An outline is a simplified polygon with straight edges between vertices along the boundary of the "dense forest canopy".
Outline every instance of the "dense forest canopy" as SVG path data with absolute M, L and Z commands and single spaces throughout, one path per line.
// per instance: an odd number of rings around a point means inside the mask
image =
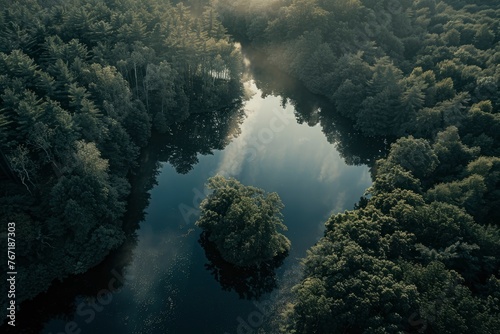
M 139 151 L 147 145 L 152 133 L 165 134 L 166 146 L 159 156 L 185 174 L 197 161 L 197 154 L 223 148 L 239 130 L 231 125 L 240 123 L 242 57 L 227 32 L 260 50 L 272 64 L 302 82 L 308 90 L 323 97 L 330 106 L 308 106 L 295 99 L 297 121 L 311 125 L 320 124 L 328 140 L 345 153 L 353 137 L 357 143 L 384 143 L 388 150 L 380 160 L 345 155 L 350 163 L 370 163 L 374 183 L 353 210 L 329 217 L 324 235 L 303 260 L 304 275 L 271 332 L 291 333 L 496 333 L 500 331 L 500 77 L 500 5 L 486 0 L 272 0 L 163 1 L 25 0 L 16 2 L 0 1 L 0 125 L 1 217 L 17 223 L 19 257 L 26 266 L 19 269 L 20 302 L 46 289 L 52 280 L 87 271 L 126 238 L 121 223 L 130 190 L 129 176 L 137 170 Z M 201 111 L 226 111 L 206 120 Z M 192 141 L 192 147 L 180 149 L 177 142 Z M 339 116 L 350 124 L 338 130 Z M 264 93 L 276 93 L 264 86 Z
M 110 250 L 119 246 L 125 240 L 121 220 L 125 211 L 130 188 L 128 176 L 136 171 L 140 149 L 146 146 L 153 131 L 166 134 L 165 140 L 171 143 L 164 154 L 183 173 L 192 167 L 181 160 L 170 136 L 190 136 L 178 124 L 192 116 L 190 124 L 197 125 L 195 113 L 214 112 L 212 119 L 199 125 L 198 137 L 209 131 L 213 140 L 193 147 L 194 160 L 197 152 L 208 153 L 215 148 L 222 149 L 237 132 L 243 114 L 229 111 L 241 105 L 241 84 L 242 58 L 211 8 L 202 8 L 201 13 L 194 13 L 183 3 L 173 5 L 166 1 L 33 1 L 2 1 L 0 16 L 0 140 L 1 191 L 0 204 L 2 220 L 16 221 L 18 238 L 19 286 L 18 303 L 46 289 L 52 280 L 83 272 L 100 262 Z
M 500 138 L 499 5 L 484 1 L 354 1 L 288 0 L 267 2 L 225 1 L 214 1 L 226 27 L 265 52 L 271 62 L 304 83 L 308 89 L 327 98 L 336 107 L 330 111 L 350 118 L 357 132 L 368 138 L 383 138 L 392 144 L 386 157 L 373 165 L 374 184 L 354 210 L 333 216 L 327 221 L 325 235 L 309 252 L 304 262 L 304 279 L 294 288 L 295 297 L 283 311 L 283 318 L 279 324 L 284 333 L 390 333 L 413 332 L 440 333 L 494 333 L 500 331 L 499 292 L 500 246 L 499 213 L 500 197 L 499 158 Z M 319 122 L 329 138 L 328 111 L 322 110 L 319 115 L 306 120 L 311 125 Z

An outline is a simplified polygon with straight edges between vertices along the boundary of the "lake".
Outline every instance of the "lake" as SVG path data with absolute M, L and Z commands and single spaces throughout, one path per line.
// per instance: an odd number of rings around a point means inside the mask
M 299 260 L 322 235 L 325 221 L 331 214 L 351 209 L 371 183 L 369 168 L 364 165 L 347 165 L 335 146 L 328 141 L 323 129 L 327 120 L 320 121 L 320 110 L 312 95 L 294 102 L 266 87 L 263 92 L 262 79 L 253 78 L 253 64 L 247 60 L 250 69 L 245 85 L 248 97 L 239 111 L 221 111 L 216 122 L 211 114 L 197 114 L 165 136 L 158 136 L 142 154 L 140 170 L 134 178 L 127 222 L 129 237 L 126 243 L 101 264 L 87 273 L 56 284 L 46 293 L 23 305 L 19 313 L 19 323 L 24 324 L 26 332 L 57 333 L 195 333 L 219 334 L 252 333 L 271 314 L 270 305 L 284 302 L 283 294 L 300 276 Z M 288 230 L 284 233 L 292 241 L 292 249 L 282 265 L 274 271 L 263 273 L 238 272 L 223 266 L 211 252 L 200 244 L 200 229 L 195 226 L 199 204 L 204 197 L 206 180 L 216 174 L 234 177 L 244 184 L 258 187 L 270 192 L 277 192 L 285 206 L 283 213 Z M 309 102 L 308 120 L 303 121 L 303 101 Z M 282 84 L 290 89 L 291 81 Z M 220 145 L 222 149 L 209 149 Z

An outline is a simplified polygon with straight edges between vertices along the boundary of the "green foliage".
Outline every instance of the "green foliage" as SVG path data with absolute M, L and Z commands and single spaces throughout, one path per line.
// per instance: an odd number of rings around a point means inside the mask
M 285 309 L 284 333 L 390 333 L 413 332 L 438 333 L 495 333 L 499 331 L 500 208 L 500 122 L 498 28 L 499 6 L 485 0 L 403 1 L 343 0 L 232 1 L 218 0 L 205 8 L 197 1 L 191 10 L 181 2 L 175 5 L 161 1 L 27 1 L 7 3 L 0 14 L 0 162 L 4 195 L 0 199 L 1 214 L 16 218 L 23 245 L 19 282 L 24 288 L 18 302 L 36 295 L 57 278 L 85 271 L 123 241 L 120 221 L 130 187 L 125 178 L 136 166 L 139 149 L 148 143 L 152 129 L 167 134 L 171 148 L 162 154 L 181 172 L 187 172 L 197 160 L 197 153 L 224 147 L 232 135 L 227 125 L 242 118 L 241 114 L 227 116 L 216 114 L 208 120 L 194 113 L 233 105 L 239 99 L 242 59 L 219 20 L 235 34 L 264 50 L 273 64 L 303 82 L 308 89 L 327 98 L 336 108 L 315 109 L 296 102 L 298 120 L 312 125 L 320 123 L 327 138 L 342 151 L 353 146 L 346 139 L 370 137 L 364 145 L 377 141 L 392 144 L 387 155 L 373 166 L 374 183 L 368 192 L 371 197 L 353 210 L 330 217 L 324 236 L 309 252 L 304 262 L 304 278 L 294 289 L 295 297 Z M 285 228 L 280 215 L 282 204 L 277 195 L 215 176 L 208 183 L 214 191 L 203 203 L 199 226 L 205 229 L 225 260 L 241 266 L 261 264 L 290 249 L 289 240 L 278 232 Z M 346 134 L 338 130 L 336 111 L 352 122 Z M 198 142 L 196 149 L 174 150 L 178 142 Z M 177 123 L 189 119 L 196 135 Z M 229 135 L 222 138 L 208 135 L 211 130 Z M 351 162 L 370 161 L 356 156 Z
M 397 332 L 405 316 L 409 312 L 416 297 L 416 288 L 412 285 L 400 281 L 401 273 L 399 269 L 394 263 L 366 254 L 361 247 L 354 242 L 337 242 L 329 240 L 322 240 L 312 248 L 305 263 L 306 271 L 314 271 L 294 288 L 297 297 L 296 302 L 293 306 L 293 318 L 289 320 L 293 325 L 293 330 L 288 327 L 289 332 L 298 333 L 361 332 L 370 333 Z M 320 267 L 317 261 L 317 257 L 321 258 Z
M 417 293 L 415 287 L 402 281 L 402 273 L 398 265 L 388 258 L 398 258 L 410 250 L 413 236 L 396 231 L 397 221 L 370 207 L 358 211 L 348 212 L 331 217 L 327 224 L 327 231 L 324 237 L 310 250 L 304 262 L 306 278 L 294 288 L 297 297 L 291 306 L 293 311 L 288 320 L 287 332 L 306 333 L 318 333 L 351 331 L 360 332 L 396 332 L 407 315 L 415 305 Z
M 174 6 L 167 2 L 154 0 L 96 1 L 28 1 L 3 3 L 0 18 L 0 180 L 2 192 L 0 206 L 3 218 L 14 219 L 6 213 L 6 208 L 14 207 L 24 215 L 18 217 L 26 247 L 19 261 L 24 266 L 18 271 L 32 274 L 20 277 L 21 284 L 27 287 L 17 298 L 18 303 L 47 289 L 52 280 L 83 272 L 100 262 L 111 250 L 117 248 L 124 240 L 122 221 L 130 188 L 127 177 L 134 173 L 138 163 L 139 149 L 147 145 L 152 134 L 152 123 L 157 119 L 156 130 L 167 132 L 178 122 L 186 120 L 190 114 L 238 105 L 242 89 L 240 82 L 242 58 L 211 8 L 198 17 L 182 4 Z M 227 142 L 214 143 L 221 149 Z
M 498 226 L 500 198 L 497 158 L 500 154 L 500 140 L 498 52 L 498 5 L 485 1 L 313 1 L 291 0 L 268 5 L 262 13 L 241 1 L 220 11 L 225 14 L 229 30 L 249 31 L 253 24 L 260 26 L 247 35 L 253 44 L 264 50 L 275 65 L 304 83 L 308 89 L 329 99 L 336 108 L 301 114 L 300 121 L 317 124 L 318 113 L 325 136 L 341 150 L 349 145 L 340 140 L 360 134 L 365 136 L 365 145 L 378 137 L 391 144 L 387 156 L 371 165 L 375 183 L 367 191 L 372 197 L 351 211 L 330 217 L 325 235 L 307 255 L 303 280 L 294 289 L 295 297 L 284 310 L 283 333 L 399 333 L 403 332 L 446 333 L 470 332 L 491 333 L 499 331 L 498 308 L 490 306 L 498 292 L 497 280 L 500 267 L 497 258 L 500 242 Z M 342 136 L 333 113 L 347 117 L 355 127 L 348 136 Z M 386 283 L 395 289 L 388 288 L 396 300 L 387 299 L 382 291 Z
M 397 189 L 403 189 L 410 190 L 416 193 L 421 193 L 422 189 L 421 182 L 409 171 L 398 165 L 385 164 L 384 162 L 381 162 L 381 168 L 378 170 L 377 175 L 371 188 L 370 189 L 371 193 L 375 195 L 382 193 L 390 192 Z
M 434 151 L 426 140 L 422 139 L 416 139 L 411 136 L 398 139 L 395 143 L 391 145 L 391 149 L 387 159 L 387 163 L 398 165 L 409 171 L 418 178 L 421 179 L 431 174 L 437 166 L 439 161 Z
M 477 216 L 484 204 L 483 201 L 483 196 L 486 191 L 486 187 L 484 183 L 484 178 L 478 175 L 472 175 L 462 180 L 437 184 L 434 188 L 430 189 L 427 194 L 430 201 L 440 201 L 454 204 L 465 208 L 470 213 Z
M 406 278 L 405 281 L 415 284 L 420 292 L 419 297 L 420 303 L 419 316 L 425 320 L 424 332 L 435 333 L 433 332 L 446 333 L 466 332 L 472 328 L 475 332 L 482 333 L 493 333 L 498 327 L 497 311 L 492 309 L 488 309 L 488 301 L 472 295 L 469 289 L 461 285 L 462 279 L 456 272 L 447 270 L 443 264 L 437 261 L 424 266 L 405 265 Z
M 290 242 L 280 231 L 286 230 L 286 226 L 282 223 L 281 212 L 283 205 L 277 193 L 266 194 L 262 189 L 243 185 L 233 178 L 227 179 L 218 175 L 209 179 L 207 185 L 213 192 L 200 205 L 201 213 L 196 225 L 207 231 L 209 240 L 214 243 L 225 260 L 238 266 L 249 266 L 258 265 L 264 262 L 269 261 L 281 254 L 287 253 L 290 248 Z
M 387 193 L 381 193 L 371 198 L 366 207 L 332 216 L 326 224 L 325 236 L 309 251 L 304 263 L 304 279 L 294 288 L 295 298 L 287 308 L 284 332 L 323 333 L 333 329 L 337 332 L 350 331 L 371 333 L 376 332 L 397 332 L 408 330 L 417 325 L 451 332 L 474 326 L 482 333 L 489 333 L 489 328 L 498 328 L 498 323 L 494 320 L 499 311 L 487 308 L 491 294 L 472 294 L 467 285 L 482 286 L 481 277 L 488 277 L 497 271 L 500 263 L 494 258 L 500 247 L 499 230 L 476 225 L 472 217 L 456 206 L 435 201 L 427 205 L 421 196 L 407 190 L 395 190 Z M 420 318 L 422 322 L 411 321 Z
M 435 177 L 436 181 L 440 179 L 444 180 L 451 179 L 459 175 L 470 161 L 479 155 L 480 150 L 479 147 L 470 148 L 463 144 L 461 141 L 457 127 L 451 126 L 438 133 L 433 145 L 433 149 L 439 161 L 439 165 L 436 170 Z

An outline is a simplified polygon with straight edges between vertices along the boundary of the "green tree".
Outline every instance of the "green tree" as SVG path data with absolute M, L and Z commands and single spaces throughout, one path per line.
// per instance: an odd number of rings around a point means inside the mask
M 213 192 L 200 205 L 201 212 L 200 217 L 196 224 L 207 232 L 210 241 L 215 243 L 222 256 L 225 260 L 238 266 L 247 266 L 258 265 L 265 261 L 271 260 L 277 256 L 286 253 L 290 248 L 290 241 L 278 231 L 285 231 L 287 227 L 283 224 L 280 211 L 284 207 L 277 193 L 266 194 L 262 189 L 243 185 L 234 178 L 226 179 L 219 175 L 209 179 L 207 185 Z
M 477 31 L 474 38 L 475 44 L 479 49 L 481 49 L 485 50 L 491 48 L 492 45 L 495 39 L 495 35 L 493 31 L 485 24 L 483 24 Z
M 455 181 L 451 182 L 438 184 L 428 191 L 427 195 L 430 200 L 444 202 L 463 207 L 472 215 L 479 216 L 485 204 L 483 198 L 487 190 L 483 177 L 476 174 L 470 176 L 459 181 Z
M 415 285 L 419 292 L 419 318 L 423 320 L 419 329 L 426 333 L 464 333 L 472 330 L 476 333 L 495 333 L 499 327 L 498 314 L 498 307 L 488 308 L 489 304 L 494 298 L 483 299 L 473 295 L 469 289 L 463 285 L 463 278 L 453 270 L 448 270 L 440 261 L 434 261 L 425 266 L 416 265 L 409 263 L 403 266 L 407 283 Z M 496 283 L 492 280 L 492 285 Z
M 306 278 L 292 289 L 297 296 L 291 306 L 287 327 L 284 332 L 289 333 L 382 333 L 396 333 L 416 302 L 416 290 L 413 285 L 402 282 L 402 273 L 398 265 L 379 256 L 371 247 L 365 248 L 366 242 L 375 241 L 375 246 L 378 242 L 376 234 L 380 233 L 380 227 L 376 222 L 369 219 L 358 220 L 360 216 L 349 215 L 333 217 L 330 232 L 311 248 L 304 262 Z M 356 234 L 352 238 L 347 234 L 341 234 L 348 229 Z M 350 227 L 343 226 L 342 221 L 350 223 Z M 376 227 L 374 232 L 370 226 Z
M 479 155 L 480 149 L 479 147 L 470 148 L 462 143 L 459 134 L 458 130 L 455 126 L 451 126 L 438 133 L 435 142 L 432 147 L 439 160 L 439 165 L 436 169 L 435 174 L 436 179 L 443 180 L 443 181 L 450 180 L 457 176 L 464 169 L 467 164 Z
M 391 150 L 387 159 L 387 163 L 400 165 L 407 170 L 413 173 L 417 178 L 421 179 L 430 175 L 438 165 L 439 160 L 426 139 L 417 139 L 411 136 L 405 138 L 401 138 L 391 145 Z
M 409 110 L 402 107 L 402 72 L 387 58 L 380 58 L 376 63 L 372 77 L 368 84 L 368 95 L 362 103 L 356 124 L 359 129 L 369 136 L 380 136 L 395 135 L 399 133 L 403 124 L 407 123 L 411 115 Z
M 36 171 L 36 164 L 31 160 L 30 156 L 30 152 L 28 148 L 23 145 L 19 145 L 11 154 L 7 156 L 11 169 L 16 175 L 19 180 L 30 193 L 31 195 L 31 188 L 35 187 L 34 178 Z

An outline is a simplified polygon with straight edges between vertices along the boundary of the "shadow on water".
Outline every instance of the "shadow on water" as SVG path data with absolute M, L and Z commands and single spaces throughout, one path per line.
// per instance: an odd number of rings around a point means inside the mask
M 109 300 L 124 284 L 124 273 L 127 266 L 132 262 L 133 252 L 137 245 L 137 237 L 136 233 L 145 217 L 145 211 L 150 201 L 150 190 L 156 185 L 162 162 L 169 163 L 174 166 L 177 172 L 183 174 L 188 173 L 198 161 L 198 155 L 213 154 L 213 150 L 222 150 L 240 133 L 239 126 L 243 122 L 244 114 L 241 102 L 228 107 L 211 112 L 193 114 L 185 121 L 179 124 L 172 124 L 166 134 L 154 133 L 148 146 L 142 150 L 139 160 L 140 168 L 137 172 L 130 176 L 131 190 L 128 200 L 127 212 L 123 219 L 123 228 L 126 234 L 126 241 L 117 249 L 111 252 L 100 264 L 83 274 L 68 277 L 62 281 L 55 281 L 47 291 L 21 304 L 16 315 L 16 327 L 8 326 L 5 321 L 0 328 L 0 333 L 40 333 L 47 322 L 57 319 L 70 323 L 76 314 L 83 315 L 85 321 L 93 318 L 92 313 L 99 313 L 104 304 L 110 304 Z
M 199 114 L 193 114 L 187 121 L 172 125 L 168 133 L 162 135 L 158 135 L 153 136 L 150 146 L 160 148 L 157 153 L 157 160 L 161 162 L 168 162 L 181 174 L 187 174 L 198 162 L 198 155 L 212 155 L 214 150 L 222 150 L 235 138 L 240 134 L 240 126 L 243 122 L 245 114 L 241 104 L 237 104 L 231 109 L 223 109 L 216 112 Z
M 241 299 L 255 300 L 259 300 L 262 296 L 271 292 L 277 287 L 277 279 L 275 270 L 282 265 L 288 253 L 281 254 L 270 261 L 267 261 L 257 266 L 241 267 L 236 266 L 224 260 L 214 243 L 209 241 L 207 232 L 202 232 L 198 241 L 204 250 L 208 263 L 205 264 L 205 268 L 210 272 L 225 291 L 235 291 Z
M 171 125 L 165 134 L 154 133 L 149 145 L 141 153 L 138 170 L 130 176 L 131 186 L 127 212 L 123 220 L 123 227 L 127 237 L 123 245 L 109 254 L 105 260 L 95 267 L 80 275 L 68 277 L 63 281 L 54 282 L 47 291 L 26 302 L 22 303 L 17 313 L 15 329 L 5 323 L 0 328 L 1 333 L 39 333 L 47 323 L 57 318 L 70 324 L 77 314 L 84 313 L 90 320 L 92 308 L 96 313 L 123 285 L 125 273 L 133 258 L 133 252 L 137 245 L 137 232 L 140 222 L 144 221 L 146 209 L 150 201 L 150 191 L 156 184 L 162 163 L 170 163 L 180 175 L 189 173 L 198 162 L 199 155 L 210 155 L 216 150 L 222 150 L 235 138 L 240 134 L 240 127 L 245 117 L 242 98 L 236 98 L 232 101 L 241 101 L 208 113 L 194 113 L 185 121 Z M 249 72 L 264 97 L 268 95 L 281 96 L 283 105 L 290 104 L 294 106 L 297 122 L 315 126 L 319 124 L 328 141 L 336 146 L 338 151 L 349 165 L 372 164 L 375 159 L 384 155 L 387 147 L 386 141 L 363 138 L 354 128 L 349 121 L 336 115 L 331 103 L 310 93 L 300 84 L 264 61 L 261 54 L 244 47 L 244 53 L 250 61 Z M 243 299 L 257 299 L 273 290 L 277 285 L 275 270 L 283 263 L 284 257 L 256 268 L 237 268 L 224 261 L 202 233 L 199 242 L 205 251 L 208 262 L 205 266 L 225 290 L 234 291 Z
M 362 135 L 353 125 L 352 121 L 336 112 L 334 104 L 323 97 L 312 93 L 300 82 L 277 68 L 266 60 L 267 56 L 261 52 L 249 46 L 243 46 L 242 51 L 248 62 L 248 69 L 257 86 L 262 92 L 262 98 L 271 95 L 281 97 L 281 102 L 283 106 L 290 104 L 294 107 L 296 120 L 300 124 L 304 123 L 310 126 L 320 125 L 329 143 L 333 144 L 348 165 L 365 165 L 372 166 L 376 160 L 385 156 L 389 147 L 389 139 L 381 138 L 368 138 Z

